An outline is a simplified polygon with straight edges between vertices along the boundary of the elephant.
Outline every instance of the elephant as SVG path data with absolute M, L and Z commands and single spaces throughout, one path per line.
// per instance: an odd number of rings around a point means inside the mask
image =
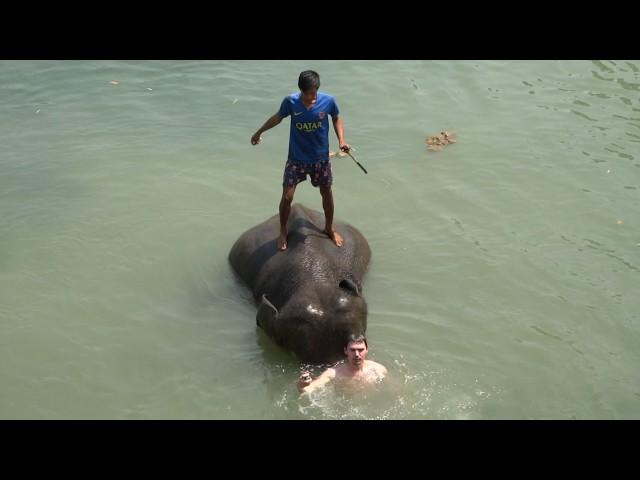
M 362 295 L 362 282 L 371 257 L 371 250 L 367 241 L 360 231 L 346 223 L 334 220 L 334 227 L 343 237 L 345 243 L 339 248 L 323 230 L 325 215 L 296 202 L 292 207 L 288 221 L 288 248 L 279 252 L 276 243 L 280 230 L 279 215 L 277 214 L 243 233 L 232 246 L 228 258 L 233 269 L 244 283 L 251 289 L 258 308 L 256 316 L 257 325 L 277 344 L 292 353 L 302 361 L 312 363 L 329 363 L 344 358 L 344 347 L 350 334 L 365 334 L 367 323 L 367 304 Z

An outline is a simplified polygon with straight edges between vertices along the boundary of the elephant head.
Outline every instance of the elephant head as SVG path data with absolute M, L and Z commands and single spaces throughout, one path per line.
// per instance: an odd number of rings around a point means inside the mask
M 262 295 L 256 316 L 257 324 L 280 345 L 295 353 L 301 361 L 316 363 L 334 361 L 344 357 L 343 349 L 349 334 L 365 334 L 367 319 L 367 306 L 356 283 L 346 277 L 336 285 L 324 284 L 307 286 L 294 292 L 278 309 L 266 295 Z

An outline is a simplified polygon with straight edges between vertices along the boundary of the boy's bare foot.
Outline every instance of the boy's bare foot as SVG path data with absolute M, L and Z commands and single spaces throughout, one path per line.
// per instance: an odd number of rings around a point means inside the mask
M 343 245 L 343 239 L 339 233 L 334 230 L 330 233 L 326 228 L 324 231 L 332 240 L 339 248 Z
M 287 244 L 286 235 L 282 235 L 282 233 L 279 237 L 277 242 L 278 250 L 283 251 L 287 249 Z

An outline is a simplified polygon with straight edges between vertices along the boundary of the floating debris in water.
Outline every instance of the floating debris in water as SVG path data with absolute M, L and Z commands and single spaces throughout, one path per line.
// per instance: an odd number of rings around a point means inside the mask
M 428 150 L 437 151 L 442 150 L 445 146 L 449 144 L 456 143 L 457 140 L 455 132 L 445 131 L 441 131 L 439 134 L 433 135 L 426 138 L 426 141 Z
M 112 80 L 108 82 L 112 85 L 118 85 L 120 82 L 116 80 Z
M 235 98 L 232 103 L 234 104 L 238 102 L 238 98 Z
M 607 171 L 607 174 L 611 173 L 611 171 L 609 168 Z
M 622 220 L 617 220 L 617 224 L 620 225 L 624 224 L 624 221 Z
M 37 114 L 41 111 L 39 108 L 38 111 L 37 109 L 35 113 Z

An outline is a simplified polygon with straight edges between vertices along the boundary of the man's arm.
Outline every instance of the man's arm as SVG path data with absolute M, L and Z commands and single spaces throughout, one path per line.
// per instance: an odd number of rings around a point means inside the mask
M 344 128 L 342 118 L 337 115 L 332 117 L 332 122 L 338 139 L 340 151 L 341 150 L 346 152 L 350 150 L 350 146 L 345 142 L 344 135 Z
M 314 390 L 323 386 L 330 382 L 336 376 L 336 372 L 335 368 L 328 368 L 317 378 L 309 383 L 306 383 L 302 378 L 303 374 L 300 378 L 297 385 L 300 393 L 309 393 Z
M 282 122 L 282 118 L 278 112 L 277 112 L 269 118 L 263 125 L 251 138 L 251 145 L 255 145 L 261 142 L 261 134 L 266 131 L 272 128 Z

